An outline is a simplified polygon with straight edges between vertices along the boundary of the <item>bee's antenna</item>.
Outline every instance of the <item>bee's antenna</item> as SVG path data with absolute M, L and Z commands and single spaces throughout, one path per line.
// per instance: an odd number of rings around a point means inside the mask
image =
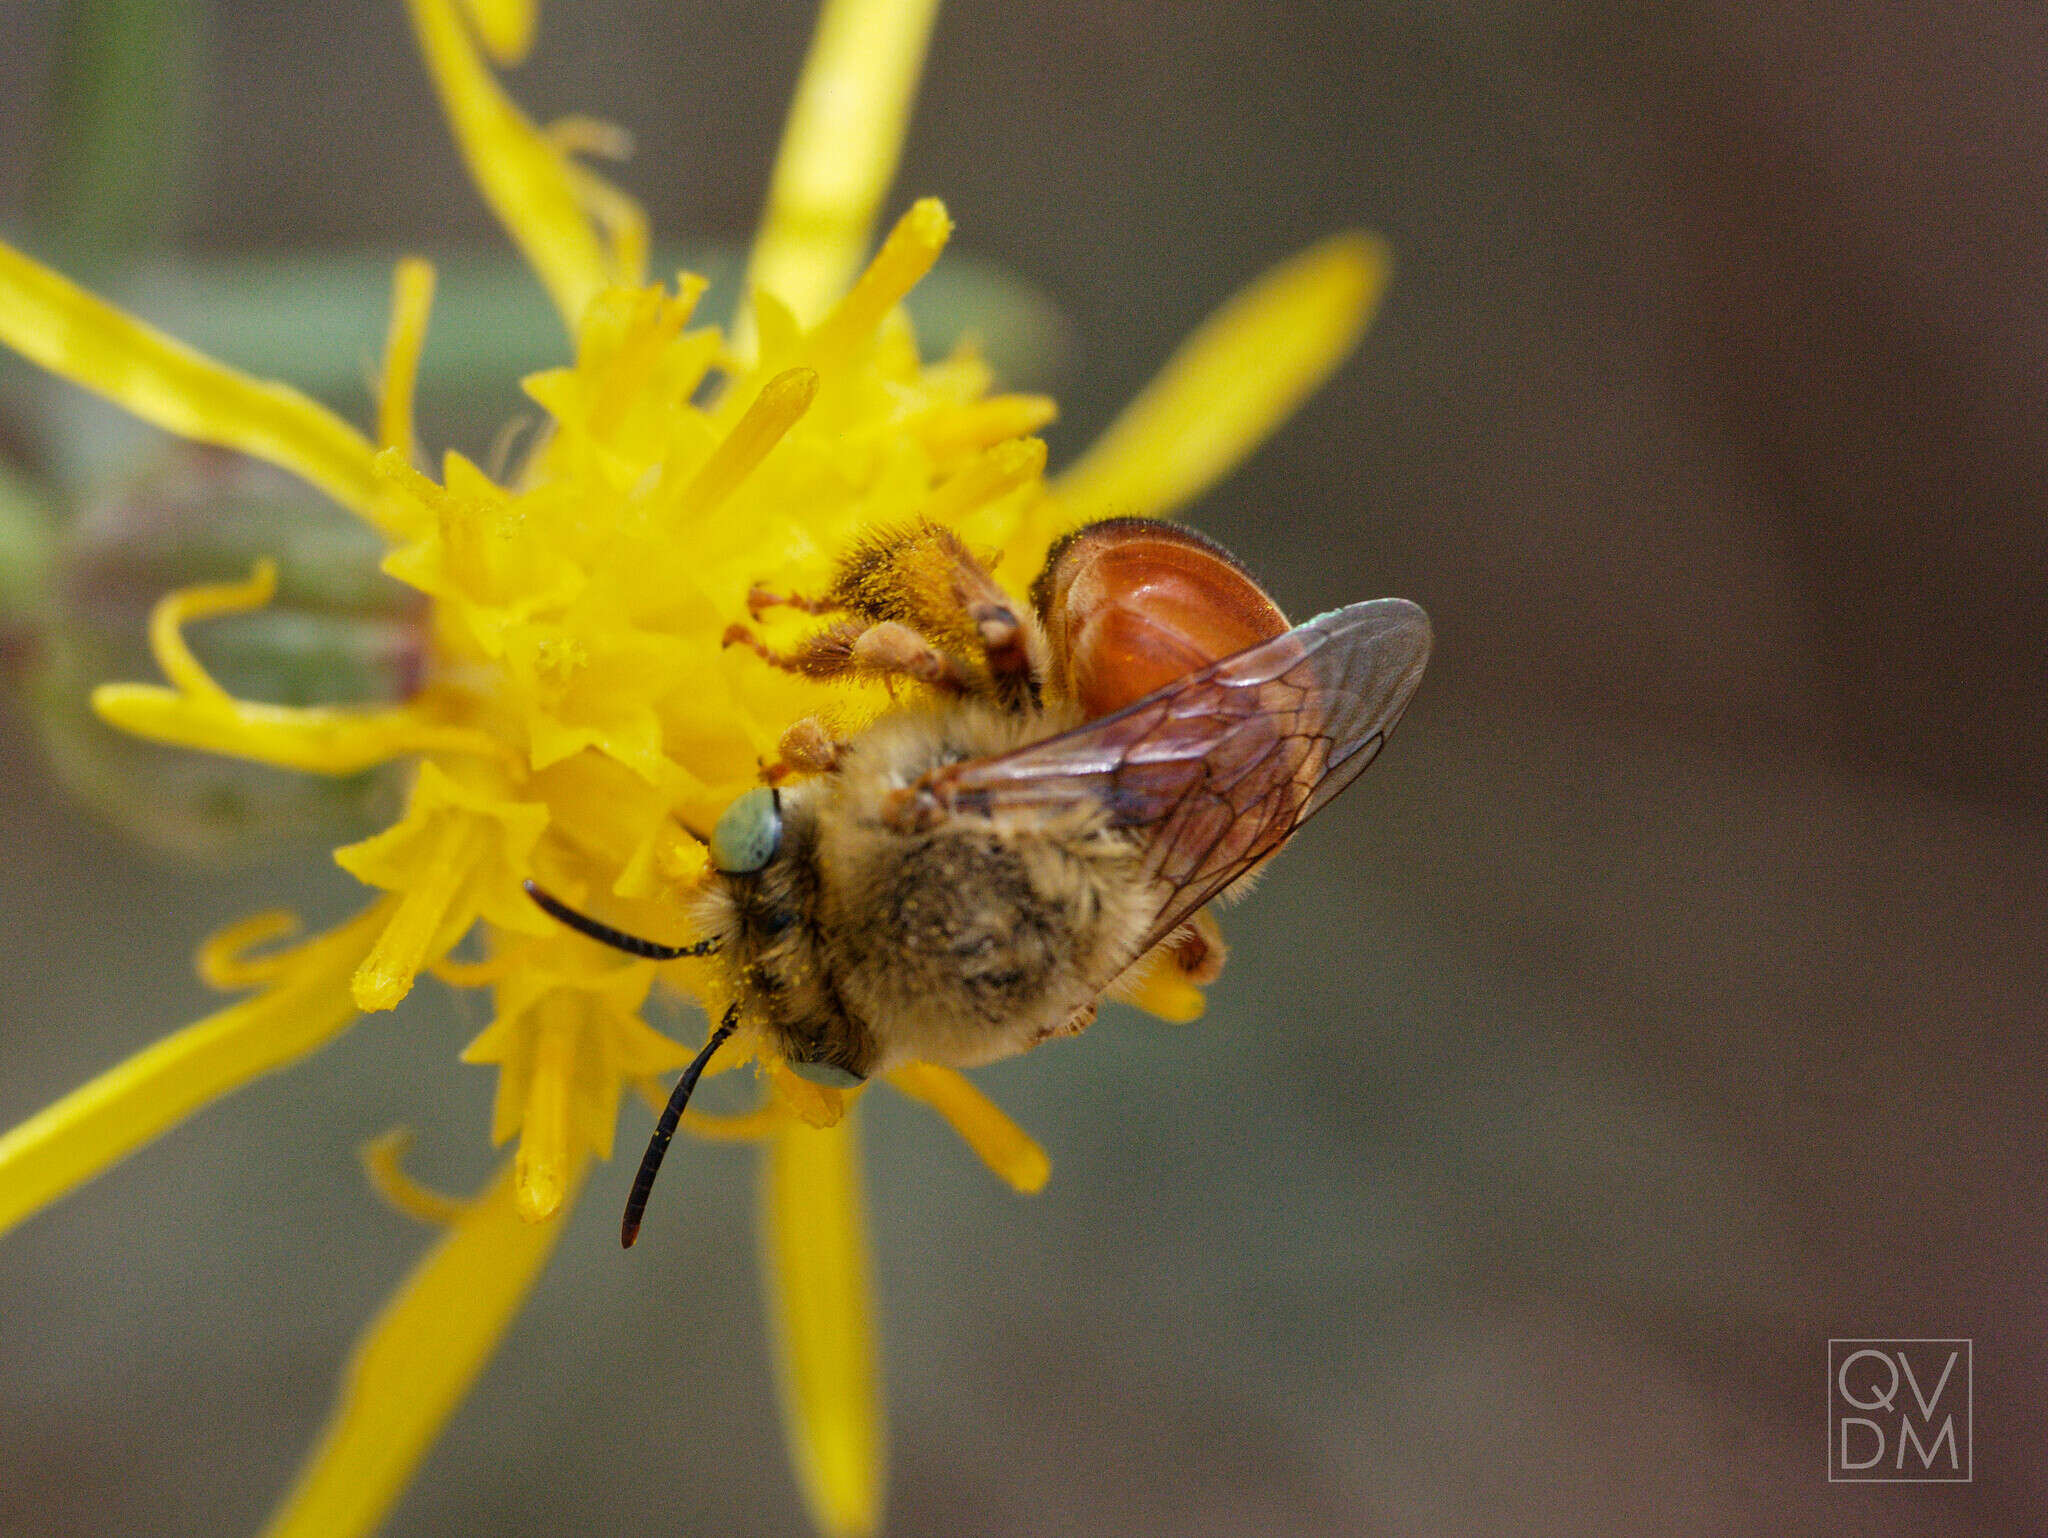
M 718 949 L 719 941 L 714 937 L 685 946 L 664 945 L 638 938 L 599 922 L 568 906 L 529 879 L 522 883 L 526 892 L 539 907 L 562 923 L 593 941 L 641 958 L 658 961 L 700 957 L 713 953 Z
M 634 1181 L 623 1216 L 621 1230 L 622 1247 L 630 1248 L 637 1238 L 652 1185 L 692 1093 L 713 1054 L 733 1033 L 739 1024 L 739 1006 L 736 1001 L 728 1007 L 717 1029 L 682 1073 L 650 1139 Z

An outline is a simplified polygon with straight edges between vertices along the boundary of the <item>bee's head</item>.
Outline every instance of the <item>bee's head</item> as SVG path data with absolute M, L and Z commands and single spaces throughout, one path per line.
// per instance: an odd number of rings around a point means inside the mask
M 818 875 L 811 854 L 816 841 L 816 817 L 801 785 L 788 791 L 761 785 L 743 792 L 721 814 L 706 845 L 712 872 L 703 919 L 738 978 L 747 1017 L 767 1034 L 793 1071 L 812 1082 L 841 1088 L 859 1084 L 865 1076 L 853 1065 L 866 1056 L 858 1036 L 846 1027 L 829 983 L 817 936 Z
M 813 923 L 817 881 L 809 849 L 815 840 L 815 816 L 794 796 L 786 820 L 783 794 L 770 787 L 756 787 L 737 797 L 719 818 L 707 843 L 711 870 L 699 919 L 705 938 L 689 945 L 669 945 L 633 936 L 567 905 L 529 879 L 523 885 L 535 903 L 557 920 L 596 942 L 646 960 L 661 961 L 717 955 L 729 965 L 741 996 L 728 1004 L 720 1023 L 677 1082 L 636 1177 L 621 1228 L 622 1243 L 633 1244 L 655 1175 L 698 1081 L 715 1052 L 740 1026 L 743 1010 L 783 1054 L 793 1071 L 814 1082 L 842 1087 L 860 1083 L 865 1076 L 841 1064 L 861 1060 L 862 1032 L 821 1028 L 820 995 L 832 997 L 817 958 Z

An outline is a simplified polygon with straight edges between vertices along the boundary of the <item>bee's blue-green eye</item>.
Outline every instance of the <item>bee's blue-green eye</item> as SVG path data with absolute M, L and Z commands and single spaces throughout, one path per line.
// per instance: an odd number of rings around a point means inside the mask
M 772 860 L 780 843 L 782 824 L 778 793 L 770 787 L 756 787 L 737 797 L 717 821 L 708 844 L 712 867 L 729 876 L 759 872 Z
M 835 1064 L 823 1062 L 801 1062 L 792 1060 L 787 1064 L 791 1071 L 799 1077 L 818 1085 L 836 1088 L 850 1088 L 866 1082 L 863 1077 Z

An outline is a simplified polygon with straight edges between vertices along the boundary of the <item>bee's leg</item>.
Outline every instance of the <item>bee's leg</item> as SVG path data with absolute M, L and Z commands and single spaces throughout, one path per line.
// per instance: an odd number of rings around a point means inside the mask
M 750 588 L 746 598 L 746 603 L 750 616 L 758 623 L 764 610 L 775 607 L 789 607 L 811 615 L 821 615 L 836 612 L 841 606 L 829 597 L 822 599 L 809 599 L 795 593 L 777 593 L 756 582 Z
M 846 744 L 834 739 L 817 718 L 807 716 L 795 721 L 782 735 L 778 744 L 779 760 L 765 768 L 764 775 L 771 785 L 793 773 L 828 773 L 835 770 Z
M 857 673 L 884 678 L 906 677 L 952 694 L 971 693 L 974 682 L 966 666 L 957 658 L 942 651 L 908 625 L 887 621 L 869 627 L 852 643 L 851 654 Z
M 997 697 L 1012 710 L 1022 710 L 1037 704 L 1039 696 L 1039 677 L 1031 657 L 1028 635 L 1006 599 L 996 603 L 980 603 L 969 609 Z
M 722 646 L 744 645 L 772 666 L 818 680 L 826 680 L 849 676 L 856 671 L 852 658 L 853 646 L 862 633 L 863 626 L 851 621 L 836 624 L 808 638 L 792 651 L 780 652 L 771 647 L 746 626 L 736 623 L 728 627 L 722 639 Z
M 744 625 L 730 625 L 723 638 L 723 645 L 745 644 L 770 665 L 818 680 L 854 677 L 911 679 L 955 695 L 973 692 L 974 681 L 966 664 L 944 652 L 909 627 L 891 620 L 863 628 L 857 621 L 843 621 L 811 636 L 789 653 L 776 652 Z
M 1036 703 L 1039 685 L 1039 661 L 1034 655 L 1035 630 L 1020 619 L 1015 605 L 955 533 L 937 524 L 923 522 L 875 536 L 856 547 L 844 562 L 829 596 L 830 601 L 879 625 L 893 623 L 908 627 L 937 651 L 952 657 L 979 657 L 986 668 L 986 681 L 978 686 L 1008 708 L 1022 710 Z
M 1228 953 L 1220 927 L 1207 907 L 1199 911 L 1165 944 L 1174 964 L 1187 980 L 1197 986 L 1208 986 L 1219 977 Z

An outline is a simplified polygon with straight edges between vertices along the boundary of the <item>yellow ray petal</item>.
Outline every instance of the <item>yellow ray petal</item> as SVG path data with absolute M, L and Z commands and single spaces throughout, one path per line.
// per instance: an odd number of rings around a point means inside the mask
M 242 758 L 308 773 L 341 776 L 415 753 L 467 753 L 512 760 L 513 749 L 482 732 L 424 722 L 414 710 L 403 706 L 356 710 L 340 707 L 289 707 L 237 700 L 197 698 L 152 685 L 107 684 L 93 690 L 91 706 L 106 722 L 134 735 L 174 746 Z
M 795 95 L 770 187 L 767 210 L 750 259 L 747 286 L 774 294 L 806 324 L 813 323 L 842 292 L 866 255 L 880 201 L 893 181 L 937 0 L 827 0 Z
M 1390 255 L 1377 238 L 1348 232 L 1325 240 L 1272 269 L 1235 296 L 1186 340 L 1156 377 L 1085 454 L 1060 477 L 1054 489 L 1074 518 L 1166 514 L 1191 500 L 1247 456 L 1349 352 L 1375 310 L 1390 273 Z
M 0 1233 L 221 1096 L 316 1049 L 353 1020 L 358 1013 L 348 991 L 348 977 L 392 911 L 396 901 L 387 898 L 345 924 L 296 948 L 268 991 L 228 1007 L 160 1041 L 70 1093 L 0 1137 Z
M 1200 1018 L 1206 1009 L 1206 994 L 1174 964 L 1170 954 L 1157 952 L 1119 982 L 1114 994 L 1134 1006 L 1170 1023 L 1185 1024 Z
M 259 559 L 246 582 L 197 585 L 168 593 L 153 607 L 149 628 L 151 650 L 172 688 L 130 684 L 103 684 L 92 695 L 93 708 L 112 725 L 154 741 L 249 759 L 313 773 L 348 774 L 408 753 L 435 751 L 508 756 L 512 751 L 498 740 L 478 731 L 438 725 L 422 719 L 410 706 L 355 709 L 344 707 L 290 707 L 235 700 L 210 676 L 182 638 L 186 622 L 262 608 L 275 595 L 276 567 L 269 559 Z
M 430 1226 L 447 1227 L 459 1220 L 468 1204 L 417 1181 L 404 1169 L 403 1160 L 412 1142 L 411 1130 L 401 1127 L 384 1132 L 362 1145 L 358 1153 L 372 1187 L 393 1209 Z
M 463 0 L 464 7 L 484 48 L 499 65 L 512 65 L 522 61 L 530 49 L 537 26 L 538 0 Z
M 435 272 L 431 264 L 416 257 L 399 261 L 394 273 L 392 306 L 378 396 L 378 439 L 381 447 L 391 448 L 410 459 L 415 453 L 413 406 L 416 382 L 434 290 Z
M 265 910 L 219 929 L 203 942 L 195 958 L 195 970 L 207 985 L 221 991 L 238 991 L 262 986 L 290 968 L 293 959 L 290 951 L 255 958 L 248 954 L 255 947 L 291 936 L 301 927 L 297 915 L 287 910 Z
M 375 449 L 361 433 L 319 403 L 284 384 L 251 378 L 210 358 L 104 302 L 6 244 L 0 242 L 0 341 L 46 369 L 102 396 L 146 422 L 179 436 L 237 450 L 298 475 L 365 519 L 383 527 L 378 486 L 370 468 Z
M 449 0 L 407 0 L 417 39 L 465 162 L 479 190 L 538 275 L 572 334 L 594 294 L 614 279 L 567 158 L 506 96 L 479 54 L 464 21 Z
M 966 1077 L 953 1069 L 922 1063 L 908 1063 L 887 1075 L 894 1088 L 934 1109 L 998 1177 L 1023 1194 L 1041 1191 L 1050 1175 L 1050 1162 L 1042 1148 Z
M 877 1531 L 881 1509 L 885 1431 L 872 1315 L 855 1119 L 851 1116 L 839 1127 L 825 1131 L 794 1125 L 769 1139 L 764 1171 L 762 1228 L 781 1398 L 792 1456 L 814 1525 L 829 1538 L 857 1538 Z
M 345 1372 L 324 1436 L 265 1530 L 266 1538 L 359 1538 L 377 1528 L 446 1421 L 486 1363 L 527 1295 L 561 1232 L 563 1217 L 533 1224 L 517 1214 L 509 1164 L 501 1169 L 484 1193 L 463 1206 L 448 1231 L 360 1338 Z

